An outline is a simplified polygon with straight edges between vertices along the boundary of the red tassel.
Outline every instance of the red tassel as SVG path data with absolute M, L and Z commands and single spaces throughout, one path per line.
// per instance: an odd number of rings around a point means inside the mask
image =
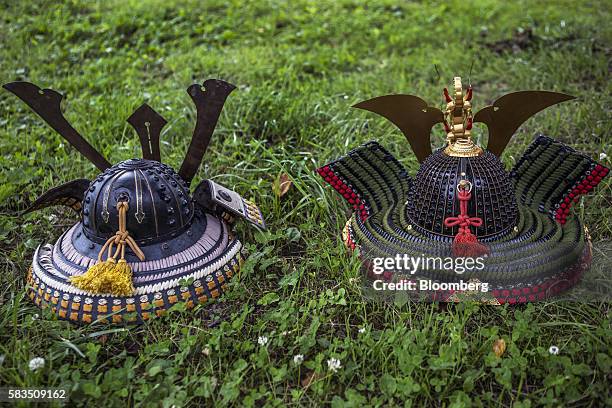
M 454 257 L 470 257 L 474 258 L 489 254 L 489 250 L 487 246 L 483 244 L 478 241 L 475 235 L 468 231 L 467 233 L 458 233 L 455 237 L 453 241 L 451 249 Z
M 469 217 L 467 213 L 467 204 L 471 198 L 471 192 L 462 189 L 458 193 L 458 198 L 460 205 L 460 214 L 456 217 L 447 217 L 444 221 L 444 225 L 448 227 L 459 226 L 459 230 L 453 241 L 451 249 L 454 257 L 478 257 L 489 253 L 489 248 L 478 241 L 476 236 L 470 231 L 470 225 L 477 227 L 482 226 L 482 219 L 475 217 Z
M 471 130 L 473 125 L 473 121 L 472 118 L 469 118 L 466 126 L 466 130 Z

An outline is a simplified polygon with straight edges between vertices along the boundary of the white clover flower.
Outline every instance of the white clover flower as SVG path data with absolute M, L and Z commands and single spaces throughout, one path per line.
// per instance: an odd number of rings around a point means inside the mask
M 298 354 L 293 357 L 293 361 L 295 365 L 300 365 L 304 360 L 304 356 L 302 354 Z
M 266 336 L 259 336 L 257 341 L 259 345 L 264 346 L 268 343 L 268 337 Z
M 560 351 L 558 347 L 553 345 L 553 346 L 550 347 L 549 350 L 548 350 L 551 355 L 557 355 L 559 352 Z
M 35 357 L 29 361 L 29 369 L 32 371 L 36 371 L 39 369 L 44 367 L 45 363 L 45 359 L 41 357 Z
M 601 154 L 600 152 L 599 159 L 601 161 L 602 161 L 606 159 L 608 157 L 606 153 L 602 152 Z
M 340 360 L 335 358 L 330 358 L 332 359 L 327 360 L 328 369 L 333 372 L 337 372 L 341 367 L 341 362 Z
M 358 329 L 358 333 L 362 334 L 366 332 L 366 328 L 364 327 Z

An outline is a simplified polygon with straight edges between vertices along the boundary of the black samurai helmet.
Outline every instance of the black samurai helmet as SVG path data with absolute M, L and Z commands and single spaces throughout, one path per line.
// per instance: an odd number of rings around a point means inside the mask
M 31 296 L 37 303 L 49 301 L 61 318 L 87 322 L 97 317 L 96 311 L 81 305 L 83 294 L 92 302 L 129 304 L 157 302 L 157 311 L 162 311 L 173 303 L 175 292 L 189 293 L 182 298 L 188 301 L 217 296 L 225 278 L 223 271 L 233 270 L 239 255 L 225 259 L 228 250 L 240 253 L 240 242 L 229 233 L 229 225 L 237 218 L 243 218 L 258 227 L 265 228 L 263 218 L 258 208 L 235 192 L 209 180 L 203 180 L 190 194 L 190 184 L 200 165 L 227 97 L 236 86 L 218 79 L 210 79 L 201 84 L 193 84 L 187 90 L 196 107 L 197 115 L 193 137 L 178 173 L 161 161 L 159 140 L 161 131 L 167 121 L 147 104 L 142 105 L 127 119 L 139 135 L 144 157 L 125 160 L 113 166 L 68 123 L 60 109 L 62 94 L 50 89 L 42 89 L 28 82 L 10 82 L 3 86 L 22 100 L 102 172 L 93 180 L 77 179 L 54 188 L 40 196 L 25 212 L 36 210 L 54 205 L 66 205 L 80 213 L 81 221 L 64 234 L 54 246 L 41 246 L 36 252 L 29 280 L 34 289 Z M 76 295 L 79 307 L 76 315 L 62 306 L 61 298 L 73 300 Z M 178 284 L 178 279 L 193 278 L 198 287 L 186 287 Z M 214 261 L 218 262 L 204 274 L 205 286 L 200 278 L 204 267 Z M 149 312 L 136 308 L 138 321 L 146 319 Z

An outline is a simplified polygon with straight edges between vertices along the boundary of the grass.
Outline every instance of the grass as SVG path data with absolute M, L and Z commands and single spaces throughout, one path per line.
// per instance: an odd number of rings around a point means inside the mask
M 610 156 L 610 42 L 612 38 L 609 4 L 589 1 L 449 2 L 442 4 L 373 0 L 364 5 L 353 1 L 310 2 L 166 1 L 51 2 L 2 0 L 0 27 L 0 82 L 23 79 L 63 92 L 66 117 L 113 163 L 141 155 L 137 137 L 124 120 L 144 100 L 170 120 L 163 133 L 162 160 L 177 169 L 185 153 L 196 115 L 185 89 L 193 82 L 216 76 L 239 86 L 228 101 L 197 180 L 211 177 L 259 203 L 267 218 L 270 233 L 258 235 L 242 224 L 238 229 L 251 246 L 251 257 L 222 300 L 188 313 L 178 308 L 168 315 L 137 328 L 81 327 L 48 319 L 24 297 L 24 276 L 36 245 L 53 241 L 76 219 L 58 207 L 17 219 L 14 214 L 46 189 L 77 177 L 96 177 L 96 169 L 57 136 L 10 93 L 0 92 L 0 356 L 0 386 L 68 388 L 74 406 L 300 405 L 513 406 L 600 406 L 612 403 L 610 394 L 612 333 L 608 302 L 547 302 L 518 307 L 491 307 L 466 303 L 446 308 L 436 304 L 383 304 L 364 300 L 358 261 L 347 254 L 339 239 L 348 209 L 314 174 L 314 169 L 369 139 L 378 139 L 414 174 L 418 166 L 401 134 L 384 120 L 348 107 L 361 100 L 393 92 L 416 93 L 435 105 L 441 103 L 441 90 L 456 74 L 472 80 L 477 108 L 514 89 L 546 89 L 570 93 L 580 98 L 542 113 L 522 126 L 502 158 L 509 168 L 537 132 L 545 132 L 597 158 L 602 152 Z M 609 181 L 579 209 L 598 246 L 607 247 L 612 236 L 611 188 Z M 274 195 L 274 181 L 285 172 L 294 182 L 287 196 Z M 36 355 L 46 358 L 45 368 L 31 373 L 27 362 Z M 508 346 L 502 358 L 496 358 L 491 345 L 501 337 Z M 327 369 L 327 359 L 338 358 L 343 366 L 335 373 Z M 441 127 L 434 129 L 438 144 L 443 140 Z M 302 365 L 292 363 L 296 354 L 305 356 Z M 557 356 L 547 352 L 553 344 L 561 349 Z M 258 345 L 258 337 L 268 337 L 266 346 Z

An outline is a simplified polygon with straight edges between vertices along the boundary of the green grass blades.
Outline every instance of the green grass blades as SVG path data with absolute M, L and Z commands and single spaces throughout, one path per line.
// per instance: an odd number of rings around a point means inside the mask
M 450 306 L 411 303 L 399 298 L 391 305 L 364 300 L 358 259 L 348 254 L 339 239 L 349 208 L 313 171 L 369 139 L 378 139 L 413 175 L 418 165 L 401 133 L 383 119 L 349 107 L 358 101 L 390 93 L 411 93 L 441 107 L 443 90 L 457 74 L 473 84 L 475 110 L 510 91 L 529 89 L 555 90 L 579 97 L 541 113 L 520 128 L 502 158 L 508 168 L 515 163 L 536 132 L 543 132 L 597 159 L 602 153 L 611 157 L 609 47 L 612 38 L 609 6 L 595 2 L 502 2 L 492 1 L 429 3 L 374 0 L 363 4 L 353 1 L 240 2 L 236 1 L 125 1 L 99 2 L 4 1 L 0 25 L 0 81 L 28 80 L 64 93 L 63 110 L 74 126 L 113 163 L 141 155 L 138 137 L 124 120 L 144 101 L 169 120 L 160 139 L 162 160 L 177 169 L 185 153 L 196 118 L 186 88 L 195 81 L 218 77 L 239 86 L 228 101 L 195 183 L 209 176 L 260 205 L 270 232 L 257 233 L 241 224 L 239 232 L 249 244 L 251 256 L 222 299 L 188 312 L 180 304 L 169 314 L 136 329 L 111 328 L 98 322 L 84 328 L 53 320 L 25 298 L 25 275 L 35 246 L 55 240 L 75 219 L 72 214 L 57 207 L 16 219 L 13 215 L 46 189 L 78 177 L 94 178 L 97 170 L 8 92 L 0 92 L 0 386 L 67 388 L 74 406 L 211 406 L 216 405 L 365 406 L 601 406 L 609 403 L 612 336 L 608 304 L 553 302 L 517 307 L 492 307 L 470 304 Z M 612 238 L 609 179 L 576 209 L 596 242 Z M 293 183 L 286 195 L 278 198 L 272 185 L 285 173 Z M 499 358 L 492 346 L 501 337 L 508 347 Z M 44 366 L 32 372 L 28 365 L 33 357 L 45 358 Z M 473 130 L 478 142 L 486 141 L 484 126 Z M 435 141 L 445 140 L 441 125 L 434 127 Z

